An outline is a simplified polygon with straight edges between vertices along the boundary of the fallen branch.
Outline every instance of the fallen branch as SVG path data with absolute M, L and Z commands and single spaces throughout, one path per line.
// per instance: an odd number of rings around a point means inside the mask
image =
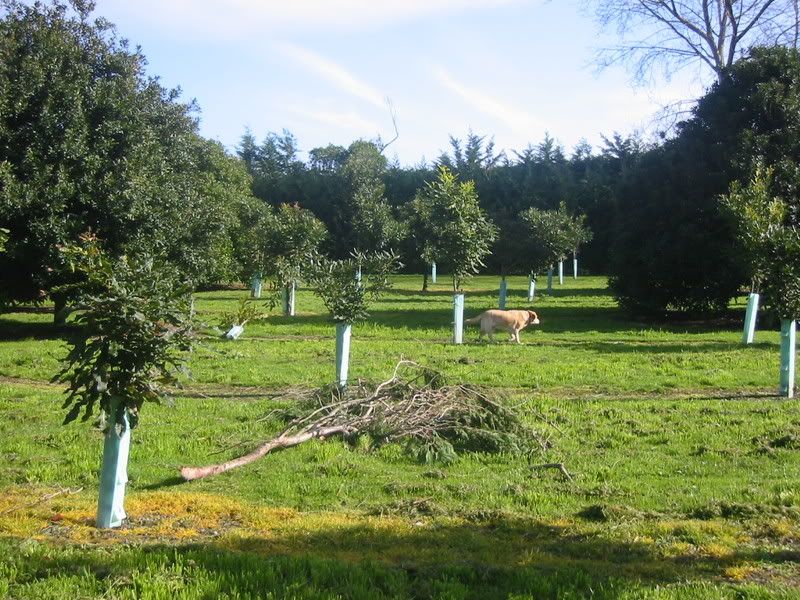
M 531 467 L 532 470 L 549 469 L 555 469 L 559 470 L 566 480 L 572 483 L 573 479 L 569 473 L 563 463 L 544 463 L 546 464 L 535 465 Z
M 26 504 L 13 507 L 4 511 L 0 512 L 0 517 L 21 510 L 34 507 L 57 497 L 64 495 L 72 495 L 80 492 L 85 488 L 81 487 L 73 490 L 69 488 L 65 488 L 56 492 L 47 495 L 35 501 Z
M 251 452 L 238 458 L 221 464 L 202 467 L 183 467 L 180 471 L 184 480 L 189 481 L 220 474 L 227 471 L 256 461 L 275 449 L 291 447 L 315 438 L 323 438 L 338 434 L 343 434 L 349 430 L 345 427 L 329 427 L 306 432 L 296 435 L 287 435 L 283 434 L 263 444 Z
M 488 391 L 465 385 L 443 386 L 440 374 L 409 361 L 401 361 L 395 368 L 391 378 L 373 387 L 360 383 L 343 391 L 334 386 L 301 395 L 299 401 L 300 415 L 291 420 L 284 431 L 243 456 L 220 464 L 203 467 L 184 467 L 180 470 L 182 478 L 187 481 L 215 475 L 254 462 L 274 450 L 291 447 L 316 438 L 320 439 L 336 435 L 351 436 L 365 433 L 381 443 L 405 440 L 423 449 L 426 459 L 455 455 L 456 447 L 486 451 L 507 451 L 526 452 L 537 449 L 544 450 L 549 446 L 536 432 L 522 424 L 515 411 L 504 402 L 491 398 Z M 410 377 L 400 377 L 403 370 L 410 371 Z

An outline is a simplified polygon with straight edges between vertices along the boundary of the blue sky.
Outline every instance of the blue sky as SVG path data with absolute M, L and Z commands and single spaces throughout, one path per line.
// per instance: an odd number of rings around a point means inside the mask
M 303 151 L 331 142 L 346 146 L 355 139 L 392 138 L 393 130 L 385 98 L 391 99 L 401 137 L 386 152 L 405 166 L 433 159 L 449 148 L 448 135 L 464 138 L 469 130 L 494 138 L 498 149 L 520 150 L 549 133 L 569 150 L 583 137 L 596 146 L 601 143 L 600 134 L 627 133 L 647 128 L 654 112 L 665 103 L 696 96 L 701 85 L 691 73 L 635 89 L 621 67 L 598 72 L 590 65 L 596 49 L 615 40 L 599 34 L 594 23 L 578 9 L 578 0 L 348 0 L 99 0 L 96 13 L 116 23 L 120 34 L 141 47 L 149 62 L 149 74 L 158 75 L 166 87 L 182 87 L 184 99 L 195 98 L 200 107 L 201 133 L 234 149 L 247 126 L 260 141 L 267 132 L 287 129 L 294 133 Z

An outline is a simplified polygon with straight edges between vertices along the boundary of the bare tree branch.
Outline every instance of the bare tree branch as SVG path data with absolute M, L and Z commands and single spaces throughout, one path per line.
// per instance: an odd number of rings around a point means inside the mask
M 585 7 L 593 12 L 596 20 L 604 29 L 614 25 L 624 43 L 602 50 L 598 56 L 598 63 L 602 66 L 623 62 L 631 66 L 636 78 L 641 81 L 659 62 L 667 75 L 692 62 L 700 62 L 710 69 L 718 79 L 722 78 L 742 48 L 758 45 L 789 45 L 797 47 L 800 36 L 800 9 L 796 0 L 583 0 Z
M 385 143 L 381 144 L 379 149 L 382 154 L 388 146 L 394 142 L 399 138 L 399 130 L 397 124 L 397 116 L 392 102 L 390 98 L 386 96 L 385 102 L 389 111 L 395 135 L 392 139 Z

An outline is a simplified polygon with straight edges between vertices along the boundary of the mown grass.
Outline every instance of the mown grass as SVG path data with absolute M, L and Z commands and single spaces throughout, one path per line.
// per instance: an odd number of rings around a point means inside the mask
M 102 436 L 87 425 L 61 426 L 60 389 L 48 384 L 70 329 L 53 330 L 46 312 L 13 313 L 0 319 L 0 552 L 0 594 L 15 598 L 84 597 L 467 598 L 725 598 L 800 597 L 800 420 L 796 402 L 777 399 L 778 333 L 760 330 L 756 346 L 740 346 L 741 304 L 728 322 L 655 324 L 626 320 L 616 309 L 602 278 L 582 278 L 534 301 L 543 326 L 522 334 L 524 345 L 482 344 L 450 345 L 450 295 L 443 284 L 424 295 L 416 291 L 422 278 L 398 277 L 395 290 L 373 308 L 373 320 L 354 329 L 352 376 L 385 379 L 401 356 L 441 369 L 453 379 L 505 388 L 530 424 L 552 440 L 551 450 L 533 457 L 465 453 L 452 465 L 423 465 L 400 445 L 375 446 L 370 439 L 317 441 L 267 457 L 256 464 L 208 480 L 177 485 L 178 467 L 232 458 L 280 429 L 281 423 L 271 412 L 291 401 L 279 394 L 289 385 L 321 385 L 333 379 L 333 328 L 315 297 L 301 289 L 297 318 L 270 316 L 247 327 L 244 339 L 230 343 L 209 336 L 190 361 L 194 376 L 172 406 L 146 406 L 130 452 L 129 523 L 119 531 L 98 532 L 92 525 Z M 248 292 L 224 290 L 198 294 L 197 309 L 210 324 Z M 496 279 L 474 279 L 467 295 L 467 314 L 494 306 Z M 524 279 L 511 280 L 511 307 L 526 306 Z M 574 479 L 566 480 L 556 469 L 534 470 L 532 466 L 562 461 Z M 26 508 L 26 504 L 65 488 L 83 490 Z

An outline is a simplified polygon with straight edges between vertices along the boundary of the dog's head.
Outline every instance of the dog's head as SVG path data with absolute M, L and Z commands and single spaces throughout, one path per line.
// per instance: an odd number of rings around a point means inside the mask
M 532 311 L 528 311 L 528 317 L 527 324 L 533 324 L 535 325 L 540 323 L 540 321 L 536 312 Z

